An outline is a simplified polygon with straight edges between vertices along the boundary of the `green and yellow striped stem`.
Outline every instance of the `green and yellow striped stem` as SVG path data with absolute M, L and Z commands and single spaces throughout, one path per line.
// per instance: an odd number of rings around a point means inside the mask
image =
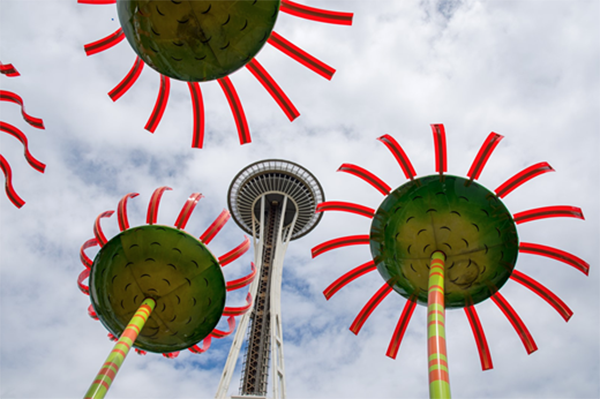
M 435 251 L 431 257 L 428 284 L 428 357 L 429 379 L 429 388 L 430 398 L 435 399 L 447 399 L 451 398 L 450 389 L 446 347 L 445 328 L 444 278 L 445 272 L 445 254 L 439 251 Z
M 140 332 L 154 309 L 156 302 L 151 298 L 146 298 L 138 309 L 125 329 L 109 355 L 86 394 L 84 399 L 99 399 L 104 398 L 125 358 Z

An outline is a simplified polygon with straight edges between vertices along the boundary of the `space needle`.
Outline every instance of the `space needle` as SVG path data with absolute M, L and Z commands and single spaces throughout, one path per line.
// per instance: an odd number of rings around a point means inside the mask
M 283 160 L 271 159 L 253 163 L 238 173 L 230 185 L 228 195 L 228 205 L 234 220 L 244 231 L 253 236 L 254 253 L 257 276 L 250 288 L 254 303 L 252 311 L 246 313 L 240 321 L 220 381 L 216 398 L 225 399 L 244 342 L 247 335 L 247 348 L 243 358 L 240 394 L 231 398 L 266 398 L 269 372 L 269 360 L 271 360 L 272 385 L 271 390 L 273 399 L 285 399 L 285 375 L 280 300 L 284 257 L 289 242 L 308 234 L 321 219 L 322 213 L 315 213 L 316 205 L 324 201 L 324 193 L 318 181 L 309 171 L 297 164 Z

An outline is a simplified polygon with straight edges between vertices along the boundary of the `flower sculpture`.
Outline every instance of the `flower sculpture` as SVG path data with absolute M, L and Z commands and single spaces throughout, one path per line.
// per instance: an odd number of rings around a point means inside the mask
M 217 80 L 223 91 L 232 110 L 241 144 L 252 142 L 244 111 L 229 74 L 245 66 L 259 81 L 281 108 L 291 122 L 298 117 L 299 112 L 284 92 L 255 57 L 266 42 L 270 44 L 330 81 L 335 72 L 333 68 L 302 50 L 277 33 L 273 29 L 280 11 L 306 19 L 333 24 L 352 25 L 352 14 L 323 10 L 298 4 L 288 0 L 245 0 L 241 1 L 221 0 L 172 1 L 150 0 L 77 0 L 84 4 L 116 4 L 121 27 L 109 36 L 84 46 L 87 55 L 92 55 L 110 48 L 126 38 L 138 56 L 129 74 L 108 94 L 114 102 L 130 89 L 139 76 L 145 63 L 161 74 L 160 88 L 156 104 L 144 129 L 153 133 L 160 122 L 168 101 L 171 78 L 187 82 L 191 96 L 194 120 L 192 148 L 202 148 L 204 133 L 204 107 L 199 82 Z
M 377 269 L 385 282 L 360 312 L 349 329 L 357 335 L 371 313 L 388 294 L 395 291 L 407 299 L 386 354 L 395 359 L 404 334 L 417 304 L 428 306 L 428 337 L 430 397 L 450 397 L 450 391 L 445 341 L 445 308 L 463 308 L 471 326 L 478 349 L 483 370 L 493 368 L 488 345 L 474 305 L 490 298 L 509 320 L 521 339 L 528 354 L 538 350 L 534 340 L 519 316 L 499 291 L 509 278 L 530 289 L 553 306 L 567 322 L 573 313 L 564 302 L 544 286 L 515 268 L 519 252 L 545 256 L 566 263 L 587 275 L 590 267 L 585 261 L 565 251 L 539 244 L 519 242 L 516 225 L 544 218 L 557 217 L 584 218 L 580 208 L 569 206 L 549 206 L 511 214 L 501 199 L 532 178 L 553 170 L 547 162 L 537 163 L 516 174 L 492 192 L 476 182 L 493 151 L 503 137 L 492 132 L 483 144 L 465 178 L 447 175 L 446 139 L 444 125 L 432 125 L 435 144 L 435 164 L 437 174 L 419 178 L 403 149 L 393 137 L 385 135 L 378 139 L 391 151 L 409 181 L 394 190 L 377 176 L 357 165 L 343 164 L 338 170 L 355 175 L 368 183 L 386 197 L 377 210 L 349 202 L 329 201 L 319 204 L 316 211 L 345 211 L 372 219 L 370 234 L 341 237 L 323 243 L 311 249 L 313 257 L 343 246 L 369 244 L 373 259 L 351 270 L 325 289 L 324 295 L 328 299 L 344 286 L 363 275 Z
M 7 133 L 19 140 L 23 144 L 25 158 L 31 167 L 40 173 L 44 173 L 46 165 L 39 161 L 29 152 L 28 139 L 24 132 L 23 132 L 15 126 L 0 120 L 0 131 Z M 6 90 L 0 90 L 0 101 L 10 102 L 20 106 L 23 119 L 31 126 L 38 129 L 45 129 L 42 119 L 31 116 L 25 111 L 23 99 L 16 93 Z M 26 203 L 16 192 L 12 184 L 12 170 L 8 162 L 4 156 L 0 154 L 0 166 L 5 176 L 5 190 L 9 200 L 18 208 L 20 208 Z M 0 61 L 0 73 L 8 77 L 16 77 L 21 75 L 12 64 L 2 64 Z
M 187 349 L 194 353 L 202 353 L 208 349 L 212 338 L 222 338 L 232 333 L 235 328 L 235 317 L 244 313 L 251 307 L 252 299 L 248 293 L 245 305 L 240 307 L 225 307 L 226 292 L 244 287 L 251 283 L 256 272 L 253 264 L 251 274 L 226 283 L 221 268 L 238 258 L 249 249 L 250 242 L 247 237 L 239 246 L 218 258 L 212 255 L 207 246 L 231 216 L 225 209 L 198 239 L 183 230 L 192 212 L 202 195 L 198 193 L 192 194 L 183 207 L 173 227 L 157 225 L 157 213 L 161 196 L 168 187 L 160 187 L 152 194 L 147 214 L 147 225 L 130 228 L 127 215 L 127 199 L 137 197 L 137 193 L 128 194 L 120 200 L 117 211 L 120 234 L 107 241 L 100 224 L 101 219 L 110 217 L 115 211 L 104 212 L 98 216 L 94 225 L 94 237 L 83 244 L 80 253 L 84 269 L 78 279 L 79 288 L 92 299 L 88 312 L 92 318 L 99 319 L 109 331 L 109 337 L 120 337 L 85 397 L 101 398 L 105 395 L 132 345 L 142 355 L 147 351 L 159 353 L 171 358 L 176 357 L 180 350 Z M 222 315 L 227 317 L 229 331 L 215 329 Z M 101 246 L 93 262 L 86 254 L 85 250 L 94 246 Z M 89 286 L 84 283 L 89 276 Z

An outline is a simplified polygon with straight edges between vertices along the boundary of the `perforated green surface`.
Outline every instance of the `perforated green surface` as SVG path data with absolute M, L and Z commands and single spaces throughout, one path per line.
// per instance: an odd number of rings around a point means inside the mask
M 129 229 L 112 238 L 98 253 L 94 261 L 90 275 L 90 295 L 93 306 L 103 324 L 114 336 L 119 336 L 144 299 L 149 297 L 156 300 L 156 307 L 135 343 L 134 347 L 153 352 L 172 352 L 187 348 L 199 342 L 212 331 L 218 322 L 224 309 L 226 293 L 224 276 L 218 261 L 198 239 L 180 230 L 165 226 L 148 225 Z
M 220 78 L 233 72 L 246 64 L 257 54 L 271 34 L 279 11 L 280 0 L 239 0 L 235 1 L 221 0 L 180 0 L 117 0 L 117 8 L 120 22 L 127 39 L 136 52 L 144 62 L 166 76 L 185 81 L 206 81 Z
M 379 272 L 385 280 L 393 284 L 395 291 L 407 298 L 414 294 L 419 303 L 426 305 L 430 255 L 438 249 L 446 254 L 446 290 L 445 297 L 446 307 L 463 307 L 469 303 L 478 303 L 488 298 L 506 282 L 514 268 L 518 253 L 518 238 L 515 224 L 510 213 L 496 195 L 477 183 L 460 177 L 435 175 L 421 178 L 406 183 L 395 190 L 385 199 L 377 211 L 372 223 L 370 235 L 370 247 Z

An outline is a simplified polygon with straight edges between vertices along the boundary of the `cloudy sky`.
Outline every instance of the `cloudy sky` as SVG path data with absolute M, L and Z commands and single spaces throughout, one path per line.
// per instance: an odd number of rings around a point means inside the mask
M 15 104 L 0 102 L 1 119 L 27 133 L 32 154 L 47 165 L 44 175 L 32 169 L 23 158 L 23 146 L 14 137 L 0 132 L 1 152 L 12 166 L 14 189 L 27 203 L 19 210 L 0 192 L 0 396 L 4 398 L 53 398 L 82 397 L 112 347 L 101 324 L 87 317 L 89 298 L 79 292 L 76 281 L 82 267 L 78 251 L 82 243 L 93 236 L 92 225 L 97 214 L 114 208 L 125 193 L 138 192 L 140 196 L 130 201 L 130 224 L 140 226 L 152 190 L 166 184 L 174 189 L 163 196 L 158 222 L 171 225 L 191 192 L 205 194 L 185 230 L 199 236 L 226 205 L 227 188 L 236 173 L 252 162 L 278 157 L 302 164 L 319 179 L 329 200 L 346 200 L 377 208 L 383 196 L 360 180 L 335 170 L 346 161 L 369 169 L 395 188 L 406 181 L 393 156 L 375 139 L 388 132 L 402 144 L 420 177 L 435 172 L 431 123 L 444 123 L 447 133 L 449 173 L 464 176 L 486 136 L 492 131 L 505 135 L 478 181 L 492 190 L 518 171 L 543 160 L 549 162 L 557 172 L 541 175 L 504 198 L 511 213 L 547 205 L 575 205 L 581 207 L 587 220 L 553 218 L 519 225 L 520 240 L 558 247 L 590 262 L 588 277 L 566 264 L 532 255 L 519 255 L 517 269 L 537 279 L 563 299 L 575 313 L 567 324 L 545 301 L 511 280 L 501 290 L 529 328 L 540 350 L 528 356 L 514 329 L 491 300 L 476 306 L 491 348 L 494 370 L 482 372 L 468 320 L 460 309 L 446 313 L 451 386 L 455 398 L 596 398 L 600 396 L 600 337 L 598 171 L 600 88 L 600 1 L 474 1 L 301 0 L 302 4 L 355 13 L 353 26 L 332 26 L 280 14 L 275 31 L 338 70 L 329 82 L 267 44 L 257 57 L 302 113 L 292 124 L 246 68 L 231 75 L 247 115 L 253 142 L 241 147 L 227 101 L 216 81 L 201 85 L 206 111 L 206 135 L 203 149 L 190 149 L 192 124 L 188 85 L 172 80 L 171 95 L 164 117 L 153 135 L 143 129 L 159 90 L 159 75 L 147 66 L 133 88 L 114 104 L 107 94 L 130 69 L 135 57 L 126 40 L 106 52 L 87 57 L 82 47 L 118 29 L 116 6 L 78 5 L 75 0 L 0 0 L 0 61 L 13 64 L 22 74 L 16 78 L 0 77 L 0 86 L 22 96 L 28 113 L 44 120 L 46 131 L 27 126 Z M 376 272 L 356 280 L 327 302 L 321 292 L 342 273 L 371 259 L 366 246 L 338 249 L 311 260 L 310 248 L 333 237 L 368 233 L 369 221 L 357 215 L 327 213 L 312 233 L 292 243 L 287 252 L 282 299 L 287 395 L 292 398 L 427 398 L 425 308 L 418 306 L 395 361 L 384 356 L 405 299 L 391 294 L 373 314 L 357 337 L 348 329 L 358 312 L 383 283 Z M 202 356 L 185 352 L 173 361 L 158 355 L 130 355 L 109 393 L 110 398 L 213 398 L 232 338 L 224 338 Z M 231 221 L 209 247 L 218 256 L 242 241 L 243 232 Z M 252 251 L 224 269 L 228 280 L 247 273 Z M 108 238 L 118 233 L 115 217 L 102 221 Z M 230 297 L 229 305 L 243 304 L 243 294 Z M 230 392 L 238 393 L 238 378 L 234 376 Z

